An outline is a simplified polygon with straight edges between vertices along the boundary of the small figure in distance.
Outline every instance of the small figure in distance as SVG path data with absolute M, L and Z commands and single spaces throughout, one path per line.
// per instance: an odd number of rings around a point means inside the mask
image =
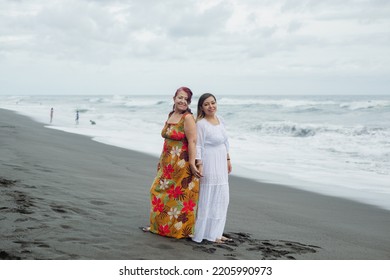
M 54 111 L 53 106 L 50 111 L 50 123 L 52 123 L 53 119 L 53 117 Z

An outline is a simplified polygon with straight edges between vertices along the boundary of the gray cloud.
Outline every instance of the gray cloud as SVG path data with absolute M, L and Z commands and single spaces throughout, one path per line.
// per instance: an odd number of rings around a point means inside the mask
M 211 1 L 150 0 L 142 1 L 108 0 L 26 1 L 4 0 L 0 4 L 0 72 L 12 79 L 21 65 L 38 65 L 26 67 L 24 73 L 28 74 L 28 68 L 33 72 L 36 67 L 58 69 L 52 72 L 62 73 L 64 66 L 66 75 L 77 73 L 82 76 L 85 71 L 91 76 L 110 73 L 116 82 L 126 87 L 126 78 L 115 80 L 124 71 L 131 72 L 134 77 L 141 74 L 153 79 L 177 77 L 177 69 L 181 69 L 181 77 L 200 81 L 209 76 L 221 81 L 227 77 L 246 80 L 263 75 L 275 77 L 289 73 L 296 76 L 329 74 L 333 72 L 338 75 L 352 73 L 363 75 L 369 72 L 383 76 L 390 73 L 390 58 L 386 55 L 390 42 L 390 20 L 387 16 L 390 12 L 390 3 L 384 0 L 358 1 L 350 0 L 342 1 L 334 0 L 320 1 L 310 0 L 242 1 L 234 0 L 218 1 L 209 7 Z M 244 64 L 245 70 L 238 70 Z M 12 81 L 7 87 L 12 88 Z

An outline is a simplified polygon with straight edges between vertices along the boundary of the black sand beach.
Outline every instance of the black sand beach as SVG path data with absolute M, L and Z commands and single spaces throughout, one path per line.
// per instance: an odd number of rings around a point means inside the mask
M 390 260 L 390 211 L 343 199 L 316 194 L 280 185 L 261 183 L 243 178 L 230 176 L 230 202 L 226 233 L 234 239 L 232 243 L 221 245 L 209 244 L 197 244 L 189 240 L 176 240 L 142 232 L 138 227 L 148 224 L 149 202 L 149 189 L 155 174 L 157 158 L 137 152 L 98 143 L 86 137 L 46 128 L 28 118 L 0 108 L 0 259 L 88 259 L 92 260 L 105 259 L 242 259 L 306 259 L 337 260 L 341 259 Z

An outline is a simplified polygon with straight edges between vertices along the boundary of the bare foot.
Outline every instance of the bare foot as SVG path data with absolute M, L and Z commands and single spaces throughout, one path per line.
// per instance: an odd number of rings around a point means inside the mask
M 222 236 L 220 240 L 226 242 L 232 242 L 233 240 L 233 239 L 225 237 L 226 236 Z

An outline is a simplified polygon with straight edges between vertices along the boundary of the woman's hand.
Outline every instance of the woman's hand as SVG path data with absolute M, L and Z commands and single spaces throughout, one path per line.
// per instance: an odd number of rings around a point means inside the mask
M 200 176 L 201 177 L 203 177 L 203 165 L 199 165 L 198 168 Z
M 201 165 L 200 167 L 199 165 L 199 169 L 195 164 L 190 164 L 190 168 L 193 175 L 198 178 L 202 177 Z
M 232 170 L 232 165 L 230 160 L 227 160 L 227 162 L 228 174 L 230 174 Z

